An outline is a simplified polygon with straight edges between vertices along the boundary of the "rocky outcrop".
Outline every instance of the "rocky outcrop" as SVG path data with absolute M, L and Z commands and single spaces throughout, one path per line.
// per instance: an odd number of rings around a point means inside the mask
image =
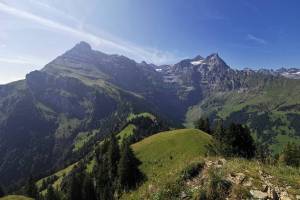
M 244 199 L 238 195 L 240 194 L 236 194 L 233 188 L 241 188 L 249 194 L 250 199 L 265 200 L 288 200 L 299 199 L 300 195 L 292 195 L 288 193 L 289 186 L 280 186 L 272 183 L 274 177 L 261 170 L 258 173 L 260 178 L 250 176 L 247 170 L 244 172 L 232 172 L 228 174 L 223 174 L 223 179 L 229 182 L 231 186 L 228 192 L 228 196 L 224 197 L 224 199 L 232 200 L 237 199 Z M 206 160 L 204 167 L 201 171 L 198 176 L 186 181 L 186 185 L 193 190 L 197 190 L 205 188 L 207 183 L 211 180 L 210 171 L 215 171 L 222 170 L 227 161 L 224 159 L 218 159 L 216 160 Z

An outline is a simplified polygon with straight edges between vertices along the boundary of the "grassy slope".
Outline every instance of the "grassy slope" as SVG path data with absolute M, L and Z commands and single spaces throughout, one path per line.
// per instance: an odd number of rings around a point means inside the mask
M 55 188 L 59 188 L 64 176 L 66 175 L 72 170 L 76 163 L 73 164 L 59 171 L 52 175 L 57 175 L 55 176 L 59 177 L 53 184 L 54 189 Z M 46 178 L 41 179 L 36 183 L 38 187 L 41 187 L 43 180 L 48 178 L 49 177 L 44 177 Z M 44 190 L 43 192 L 45 192 Z
M 25 196 L 13 195 L 10 195 L 0 198 L 0 200 L 32 200 L 32 198 L 24 197 Z
M 121 144 L 123 140 L 133 135 L 134 133 L 135 128 L 136 130 L 136 126 L 132 124 L 130 124 L 126 126 L 121 132 L 117 134 L 117 136 L 119 139 L 120 144 Z
M 284 79 L 281 81 L 275 81 L 258 91 L 252 90 L 254 91 L 239 92 L 235 91 L 224 94 L 225 93 L 215 94 L 214 96 L 210 97 L 198 105 L 190 107 L 186 115 L 186 121 L 185 125 L 188 127 L 193 127 L 192 122 L 196 120 L 200 116 L 216 112 L 217 116 L 225 119 L 230 116 L 234 112 L 239 112 L 245 109 L 243 112 L 247 113 L 268 114 L 272 123 L 277 124 L 279 126 L 273 126 L 271 130 L 263 130 L 266 131 L 272 131 L 278 135 L 284 132 L 291 135 L 288 137 L 283 137 L 279 136 L 274 138 L 274 143 L 271 148 L 276 152 L 279 152 L 282 148 L 283 145 L 289 141 L 293 141 L 300 144 L 300 137 L 290 137 L 296 133 L 295 130 L 290 128 L 290 122 L 287 118 L 287 114 L 296 114 L 300 115 L 300 111 L 294 109 L 287 111 L 279 109 L 288 106 L 300 105 L 300 85 L 298 80 L 288 80 Z M 279 125 L 275 120 L 279 120 L 285 125 Z
M 133 124 L 128 124 L 122 131 L 117 134 L 117 136 L 119 139 L 119 143 L 122 143 L 123 140 L 133 135 L 134 133 L 134 131 L 137 127 Z M 132 113 L 127 117 L 127 122 L 129 122 L 137 118 L 141 117 L 150 118 L 151 120 L 155 120 L 156 118 L 155 116 L 150 113 L 145 112 L 143 113 L 136 114 Z
M 122 199 L 153 199 L 157 193 L 169 183 L 175 182 L 181 176 L 180 172 L 184 169 L 191 163 L 204 160 L 205 146 L 210 142 L 210 136 L 207 134 L 198 130 L 192 129 L 181 129 L 178 130 L 163 132 L 149 137 L 133 145 L 132 146 L 136 155 L 142 162 L 140 168 L 147 177 L 147 180 L 139 187 L 133 191 L 123 195 Z M 235 158 L 236 159 L 229 159 L 222 169 L 223 174 L 235 173 L 240 172 L 244 173 L 248 176 L 254 178 L 254 184 L 261 188 L 264 183 L 259 179 L 259 170 L 264 171 L 264 172 L 273 176 L 272 183 L 279 186 L 284 187 L 287 185 L 292 187 L 287 191 L 291 194 L 298 194 L 300 191 L 300 171 L 299 169 L 278 165 L 264 165 L 258 162 Z
M 159 133 L 149 137 L 137 143 L 132 145 L 132 147 L 136 155 L 142 162 L 140 169 L 147 177 L 145 182 L 135 190 L 123 195 L 121 199 L 152 199 L 164 186 L 177 180 L 180 175 L 180 172 L 191 163 L 204 160 L 204 158 L 206 147 L 210 140 L 210 136 L 207 134 L 201 131 L 193 129 L 181 129 Z M 300 170 L 294 168 L 283 166 L 277 166 L 263 165 L 255 161 L 251 161 L 240 159 L 229 159 L 222 170 L 224 175 L 234 172 L 243 172 L 248 176 L 254 178 L 254 185 L 260 188 L 263 183 L 259 180 L 258 170 L 261 170 L 273 176 L 272 183 L 284 187 L 287 185 L 293 187 L 287 191 L 292 194 L 297 194 L 300 190 L 299 186 L 300 184 Z M 68 173 L 73 165 L 55 174 L 61 178 L 54 183 L 54 187 L 59 185 L 64 173 Z M 89 172 L 92 167 L 93 162 L 87 165 Z M 41 184 L 40 180 L 37 184 Z M 213 158 L 205 158 L 208 159 L 215 159 Z
M 128 116 L 127 121 L 130 121 L 136 118 L 141 117 L 149 118 L 153 120 L 157 118 L 156 117 L 150 113 L 144 112 L 145 113 L 134 114 L 132 113 Z
M 189 163 L 203 159 L 206 150 L 205 146 L 209 143 L 210 139 L 209 135 L 201 131 L 193 129 L 181 129 L 179 130 L 169 131 L 160 133 L 149 137 L 133 145 L 132 146 L 136 155 L 142 162 L 140 168 L 147 177 L 147 181 L 142 184 L 136 191 L 124 195 L 122 199 L 133 199 L 146 198 L 150 195 L 148 189 L 151 185 L 152 190 L 158 190 L 162 185 L 175 180 L 178 175 Z

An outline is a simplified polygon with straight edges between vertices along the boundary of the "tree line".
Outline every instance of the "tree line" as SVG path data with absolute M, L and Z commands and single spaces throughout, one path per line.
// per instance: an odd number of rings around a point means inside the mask
M 275 163 L 287 165 L 295 167 L 300 167 L 300 146 L 295 143 L 287 143 L 283 149 L 280 153 L 274 155 L 267 144 L 263 144 L 257 141 L 255 142 L 251 135 L 250 129 L 245 125 L 237 124 L 232 122 L 229 126 L 225 127 L 222 120 L 218 120 L 213 129 L 208 118 L 201 118 L 194 122 L 194 127 L 212 135 L 213 139 L 212 144 L 208 147 L 209 151 L 208 153 L 228 157 L 242 157 L 248 159 L 254 158 L 264 163 L 274 164 Z
M 96 148 L 94 156 L 94 165 L 91 173 L 87 172 L 86 166 L 85 162 L 81 161 L 75 165 L 70 173 L 63 178 L 60 190 L 54 188 L 52 184 L 55 177 L 51 177 L 49 180 L 43 181 L 42 187 L 38 188 L 33 178 L 31 176 L 23 189 L 26 196 L 41 200 L 108 200 L 117 199 L 124 192 L 132 189 L 138 186 L 139 183 L 144 180 L 144 176 L 138 167 L 141 163 L 135 156 L 129 142 L 125 140 L 120 146 L 117 139 L 113 133 L 108 140 L 106 139 Z M 41 193 L 45 188 L 47 182 L 49 183 L 46 188 L 46 192 Z M 0 190 L 0 196 L 1 194 L 1 188 Z

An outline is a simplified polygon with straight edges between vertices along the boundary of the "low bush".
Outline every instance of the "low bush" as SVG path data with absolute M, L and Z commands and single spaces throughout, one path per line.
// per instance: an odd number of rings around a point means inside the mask
M 196 162 L 198 163 L 193 163 L 189 165 L 182 171 L 181 176 L 182 180 L 187 180 L 191 179 L 195 177 L 200 173 L 204 166 L 204 163 L 202 162 Z
M 228 181 L 223 179 L 221 175 L 219 173 L 212 171 L 210 174 L 210 178 L 207 189 L 206 194 L 207 199 L 210 200 L 222 200 L 226 198 L 229 195 L 231 187 L 231 183 Z

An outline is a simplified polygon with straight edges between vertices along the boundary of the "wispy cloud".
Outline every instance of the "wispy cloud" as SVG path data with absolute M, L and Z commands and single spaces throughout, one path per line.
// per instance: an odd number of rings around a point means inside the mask
M 29 65 L 37 65 L 42 66 L 46 64 L 48 62 L 39 58 L 35 58 L 30 56 L 23 57 L 25 56 L 8 57 L 6 57 L 0 56 L 0 63 L 12 64 Z
M 78 22 L 78 18 L 77 20 L 74 16 L 67 14 L 67 13 L 60 10 L 52 6 L 45 2 L 38 0 L 29 0 L 29 2 L 38 6 L 41 8 L 42 8 L 58 15 L 59 16 L 61 16 L 70 20 L 74 22 Z
M 0 63 L 16 64 L 31 64 L 31 63 L 25 60 L 21 59 L 14 58 L 10 58 L 0 57 Z
M 133 57 L 134 59 L 143 60 L 159 64 L 173 61 L 177 58 L 174 55 L 168 52 L 160 51 L 153 48 L 143 48 L 133 44 L 123 41 L 116 41 L 102 37 L 81 29 L 77 29 L 72 27 L 50 19 L 43 17 L 7 4 L 0 2 L 0 11 L 4 12 L 11 15 L 36 23 L 40 25 L 51 29 L 51 30 L 63 32 L 78 38 L 81 40 L 85 40 L 91 43 L 96 47 L 102 50 L 109 49 L 113 49 L 117 53 L 124 54 Z
M 263 45 L 267 44 L 267 41 L 265 39 L 257 37 L 251 34 L 247 34 L 247 40 L 253 41 L 259 44 L 263 44 Z

